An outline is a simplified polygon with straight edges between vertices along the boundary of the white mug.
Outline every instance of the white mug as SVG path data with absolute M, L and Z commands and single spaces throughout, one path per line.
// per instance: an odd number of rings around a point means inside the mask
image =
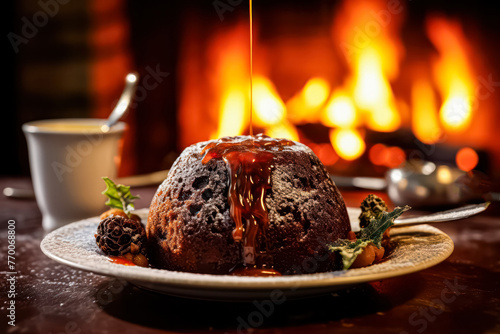
M 126 128 L 126 123 L 120 122 L 107 131 L 103 131 L 105 120 L 97 119 L 56 119 L 36 121 L 25 123 L 22 128 L 27 140 L 31 174 L 37 203 L 42 213 L 42 225 L 47 232 L 71 222 L 97 215 L 104 211 L 106 198 L 100 193 L 107 187 L 101 177 L 116 178 L 120 155 L 119 143 Z

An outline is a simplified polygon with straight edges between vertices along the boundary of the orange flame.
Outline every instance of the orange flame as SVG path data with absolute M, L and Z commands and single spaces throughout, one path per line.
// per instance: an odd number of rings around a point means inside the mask
M 340 157 L 346 160 L 355 160 L 363 154 L 365 150 L 365 144 L 363 139 L 358 131 L 354 129 L 331 129 L 330 132 L 330 141 L 336 152 Z
M 249 122 L 249 80 L 248 67 L 249 59 L 248 48 L 243 37 L 248 36 L 248 30 L 245 24 L 239 24 L 233 30 L 225 31 L 215 37 L 208 57 L 211 61 L 212 69 L 214 76 L 213 85 L 215 90 L 219 93 L 218 109 L 218 127 L 216 132 L 212 134 L 211 138 L 217 138 L 225 136 L 233 136 L 242 134 L 248 126 Z
M 304 87 L 303 91 L 304 101 L 306 106 L 312 109 L 318 108 L 323 105 L 327 98 L 330 92 L 330 86 L 328 82 L 324 79 L 320 78 L 313 78 L 308 81 Z
M 325 126 L 332 127 L 352 127 L 356 124 L 357 118 L 356 108 L 353 101 L 349 95 L 344 91 L 340 89 L 334 92 L 323 112 L 321 121 Z
M 234 136 L 241 135 L 245 129 L 248 123 L 247 100 L 245 92 L 232 88 L 226 92 L 225 96 L 223 96 L 221 104 L 219 126 L 217 132 L 213 134 L 211 139 L 214 139 L 226 136 Z
M 283 138 L 298 141 L 300 140 L 298 132 L 295 126 L 287 121 L 283 121 L 283 122 L 273 125 L 269 127 L 265 130 L 265 134 L 272 137 L 279 138 Z
M 288 101 L 286 105 L 289 114 L 288 118 L 297 124 L 310 122 L 313 123 L 318 121 L 321 116 L 321 108 L 327 100 L 330 93 L 330 85 L 324 78 L 314 77 L 307 81 L 302 90 Z
M 401 121 L 399 114 L 395 107 L 394 98 L 389 82 L 383 71 L 383 65 L 382 60 L 384 55 L 374 48 L 366 48 L 361 53 L 356 62 L 354 70 L 354 88 L 353 97 L 356 104 L 359 108 L 367 112 L 368 118 L 366 122 L 367 126 L 376 131 L 387 132 L 392 132 L 399 128 Z
M 445 133 L 463 131 L 469 127 L 473 110 L 474 81 L 468 44 L 460 25 L 447 19 L 432 18 L 427 21 L 427 34 L 440 55 L 433 64 L 432 75 L 422 75 L 418 72 L 417 76 L 412 78 L 410 104 L 395 97 L 392 85 L 399 76 L 400 64 L 404 51 L 398 34 L 403 17 L 402 11 L 391 12 L 387 0 L 366 0 L 350 1 L 344 0 L 337 12 L 333 29 L 334 40 L 345 53 L 347 67 L 345 76 L 340 78 L 325 70 L 325 76 L 311 75 L 302 88 L 296 91 L 280 86 L 281 96 L 270 78 L 259 74 L 253 78 L 253 124 L 268 135 L 299 141 L 308 132 L 300 133 L 296 126 L 307 123 L 321 123 L 329 128 L 330 143 L 311 144 L 328 164 L 333 164 L 339 159 L 354 160 L 363 155 L 366 149 L 362 127 L 381 132 L 397 131 L 411 117 L 411 128 L 417 138 L 425 144 L 435 144 Z M 209 58 L 213 74 L 209 93 L 219 97 L 207 108 L 212 113 L 206 117 L 213 121 L 219 121 L 217 130 L 212 133 L 212 138 L 244 134 L 249 125 L 248 66 L 248 49 L 240 41 L 245 39 L 247 31 L 238 26 L 233 34 L 226 31 L 213 44 Z M 406 153 L 399 147 L 376 144 L 367 152 L 372 164 L 394 168 L 406 159 Z M 457 162 L 464 170 L 470 168 L 473 154 L 457 156 Z M 273 63 L 264 63 L 261 58 L 257 58 L 260 71 L 267 72 Z M 332 82 L 344 82 L 337 86 L 331 86 Z
M 255 76 L 253 83 L 253 99 L 254 123 L 258 126 L 264 127 L 277 124 L 283 121 L 286 115 L 286 109 L 284 103 L 278 94 L 272 82 L 267 78 L 260 76 Z
M 397 130 L 401 124 L 401 120 L 389 81 L 398 77 L 399 69 L 399 63 L 403 50 L 397 38 L 397 34 L 400 24 L 402 14 L 400 10 L 390 12 L 386 1 L 372 0 L 362 0 L 360 1 L 344 1 L 341 9 L 336 18 L 337 25 L 333 28 L 335 37 L 342 41 L 341 45 L 351 72 L 351 84 L 352 94 L 356 107 L 365 112 L 366 117 L 365 124 L 374 131 L 391 132 Z
M 412 102 L 412 127 L 414 135 L 422 142 L 428 144 L 432 144 L 437 142 L 441 136 L 441 129 L 439 125 L 437 105 L 432 87 L 427 81 L 419 80 L 413 85 L 411 98 Z
M 458 131 L 465 130 L 470 124 L 472 113 L 472 101 L 474 93 L 474 81 L 470 64 L 467 55 L 467 41 L 462 31 L 461 27 L 458 23 L 442 18 L 432 18 L 427 21 L 427 33 L 430 39 L 439 52 L 439 59 L 434 63 L 433 70 L 435 79 L 444 102 L 443 103 L 440 110 L 440 120 L 445 129 L 453 131 Z

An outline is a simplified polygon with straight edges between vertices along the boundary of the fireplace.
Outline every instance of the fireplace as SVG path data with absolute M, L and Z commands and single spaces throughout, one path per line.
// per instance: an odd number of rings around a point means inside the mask
M 453 5 L 458 12 L 452 15 L 439 8 L 429 8 L 412 2 L 364 0 L 331 2 L 315 1 L 305 4 L 282 2 L 272 3 L 254 2 L 254 42 L 253 121 L 254 131 L 301 141 L 311 147 L 332 172 L 343 174 L 382 174 L 387 168 L 396 167 L 408 159 L 420 159 L 453 165 L 465 170 L 478 169 L 488 173 L 495 173 L 495 166 L 500 166 L 500 148 L 495 129 L 499 121 L 497 109 L 499 78 L 496 68 L 489 67 L 492 54 L 487 51 L 491 46 L 484 37 L 480 19 Z M 179 47 L 177 113 L 179 127 L 178 146 L 182 148 L 195 142 L 230 135 L 246 134 L 249 130 L 249 36 L 247 2 L 232 6 L 214 2 L 211 13 L 191 7 L 182 24 Z
M 500 70 L 496 61 L 500 55 L 500 49 L 495 42 L 500 26 L 490 2 L 443 1 L 358 0 L 266 1 L 256 0 L 254 4 L 253 131 L 298 140 L 310 146 L 332 173 L 347 175 L 379 175 L 409 159 L 420 159 L 483 171 L 496 180 L 500 179 L 500 148 L 496 127 L 500 122 L 499 104 Z M 168 168 L 179 153 L 192 143 L 222 136 L 248 133 L 250 109 L 249 92 L 249 39 L 248 2 L 236 0 L 149 2 L 118 0 L 104 6 L 93 3 L 59 7 L 60 11 L 19 54 L 19 69 L 31 76 L 19 75 L 19 123 L 41 118 L 60 117 L 106 117 L 123 86 L 123 77 L 129 69 L 136 69 L 144 80 L 159 72 L 158 81 L 144 81 L 128 120 L 131 130 L 125 141 L 122 175 L 139 174 Z M 17 16 L 31 18 L 41 8 L 24 6 Z M 67 69 L 75 65 L 83 80 L 75 80 Z M 67 27 L 77 39 L 66 38 L 60 27 Z M 70 48 L 63 61 L 54 56 Z M 25 150 L 25 144 L 19 139 L 19 151 Z M 51 84 L 39 86 L 51 77 Z M 53 33 L 60 33 L 61 38 L 53 38 Z

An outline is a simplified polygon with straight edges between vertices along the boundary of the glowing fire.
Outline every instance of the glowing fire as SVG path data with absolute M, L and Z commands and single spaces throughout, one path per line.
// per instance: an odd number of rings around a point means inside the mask
M 323 105 L 327 98 L 330 92 L 330 87 L 327 81 L 321 78 L 313 78 L 308 81 L 304 87 L 303 92 L 304 102 L 306 107 L 313 109 L 318 108 Z
M 383 67 L 382 60 L 384 56 L 375 49 L 370 48 L 361 51 L 361 55 L 357 58 L 354 70 L 354 81 L 355 83 L 353 95 L 356 105 L 361 109 L 367 112 L 367 119 L 365 122 L 368 127 L 376 131 L 387 132 L 391 132 L 398 129 L 401 122 L 399 114 L 395 107 L 394 98 L 390 84 L 383 72 Z
M 299 136 L 295 126 L 286 120 L 286 108 L 284 103 L 277 92 L 272 82 L 268 79 L 262 76 L 255 76 L 253 83 L 253 97 L 254 125 L 265 128 L 265 133 L 271 137 L 291 139 L 292 140 L 299 141 Z
M 357 115 L 356 112 L 356 108 L 352 99 L 344 90 L 338 90 L 333 93 L 331 98 L 324 109 L 321 121 L 325 125 L 329 127 L 354 127 L 356 124 Z
M 265 132 L 266 135 L 277 138 L 284 138 L 296 141 L 300 140 L 296 127 L 287 121 L 283 121 L 285 122 L 268 127 Z
M 436 143 L 440 137 L 442 132 L 439 123 L 437 110 L 438 110 L 435 94 L 431 85 L 426 81 L 420 80 L 415 82 L 412 88 L 412 93 L 411 97 L 412 105 L 412 128 L 415 135 L 421 142 L 428 144 Z
M 259 57 L 253 81 L 253 126 L 271 136 L 311 142 L 301 127 L 305 124 L 321 124 L 328 128 L 330 143 L 311 143 L 311 147 L 328 166 L 336 163 L 339 158 L 349 161 L 357 159 L 367 151 L 368 158 L 375 166 L 396 167 L 406 159 L 406 152 L 396 146 L 386 146 L 382 144 L 366 145 L 364 138 L 367 129 L 378 132 L 392 132 L 404 127 L 411 128 L 417 139 L 426 144 L 436 143 L 449 133 L 462 131 L 468 128 L 472 120 L 473 108 L 474 78 L 467 41 L 459 24 L 442 18 L 431 18 L 426 21 L 426 33 L 438 52 L 438 56 L 432 64 L 432 72 L 426 70 L 414 72 L 405 88 L 410 101 L 403 101 L 405 95 L 395 97 L 396 80 L 402 75 L 400 67 L 405 51 L 398 36 L 404 15 L 399 13 L 388 16 L 387 0 L 367 0 L 349 1 L 345 0 L 336 11 L 332 33 L 334 43 L 341 46 L 345 60 L 342 77 L 317 73 L 306 76 L 297 88 L 282 95 L 278 82 L 261 73 L 269 73 L 270 65 L 265 58 Z M 210 118 L 218 122 L 217 129 L 210 134 L 212 138 L 246 133 L 249 127 L 248 54 L 245 43 L 248 37 L 246 28 L 238 25 L 233 33 L 226 31 L 212 43 L 210 57 L 213 74 L 210 81 L 215 99 L 216 115 L 210 114 Z M 474 151 L 463 151 L 457 158 L 457 162 L 464 171 L 475 167 Z M 187 103 L 183 107 L 188 115 L 194 99 L 186 97 Z
M 212 135 L 213 139 L 225 136 L 234 136 L 242 134 L 247 127 L 249 122 L 249 89 L 248 74 L 245 70 L 248 57 L 245 48 L 241 46 L 241 41 L 236 40 L 240 34 L 245 32 L 243 28 L 238 28 L 241 29 L 233 34 L 228 34 L 227 39 L 236 42 L 231 46 L 225 46 L 224 52 L 217 50 L 213 50 L 220 58 L 215 69 L 218 76 L 217 84 L 218 90 L 222 93 L 219 108 L 219 125 L 216 133 Z
M 351 95 L 357 108 L 364 117 L 364 124 L 373 130 L 383 132 L 391 132 L 397 130 L 401 124 L 400 114 L 397 109 L 390 82 L 399 76 L 399 62 L 403 54 L 403 50 L 397 37 L 402 14 L 391 14 L 387 8 L 387 2 L 375 0 L 361 0 L 359 1 L 344 1 L 342 6 L 335 19 L 336 24 L 333 31 L 334 39 L 341 41 L 341 46 L 344 52 L 350 71 L 347 88 L 351 90 Z
M 263 127 L 280 124 L 283 121 L 286 115 L 286 110 L 284 102 L 281 99 L 271 81 L 264 77 L 260 76 L 255 76 L 253 83 L 253 96 L 254 100 L 253 104 L 254 118 L 254 124 Z
M 474 94 L 474 81 L 466 50 L 467 42 L 459 24 L 442 18 L 432 18 L 427 21 L 427 32 L 430 39 L 439 52 L 439 58 L 434 64 L 434 77 L 437 83 L 439 90 L 444 101 L 440 110 L 440 121 L 447 130 L 456 131 L 465 130 L 470 124 L 472 113 L 472 101 Z
M 330 85 L 324 78 L 314 77 L 307 81 L 302 90 L 290 99 L 286 104 L 287 110 L 289 114 L 288 118 L 296 124 L 311 123 L 319 121 L 321 112 L 321 108 L 326 101 L 330 93 Z
M 354 160 L 360 157 L 364 153 L 365 149 L 365 145 L 364 141 L 359 132 L 353 129 L 331 129 L 330 132 L 330 140 L 335 150 L 340 157 L 346 160 Z
M 219 126 L 217 132 L 213 135 L 211 139 L 214 139 L 226 136 L 234 136 L 241 135 L 246 128 L 248 122 L 248 118 L 246 110 L 247 98 L 245 93 L 235 89 L 231 89 L 223 96 L 221 105 Z

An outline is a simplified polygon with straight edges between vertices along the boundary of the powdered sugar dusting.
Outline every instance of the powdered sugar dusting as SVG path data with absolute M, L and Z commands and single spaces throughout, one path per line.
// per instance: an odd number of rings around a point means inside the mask
M 166 179 L 158 189 L 150 207 L 150 214 L 147 230 L 151 243 L 151 255 L 159 267 L 194 272 L 226 273 L 244 261 L 240 244 L 234 241 L 235 222 L 232 218 L 229 202 L 231 178 L 230 168 L 218 154 L 203 163 L 202 159 L 209 151 L 203 152 L 206 146 L 215 145 L 217 141 L 208 141 L 195 144 L 185 149 L 174 163 Z M 349 224 L 344 201 L 321 162 L 309 147 L 296 142 L 291 145 L 266 145 L 264 152 L 273 152 L 264 169 L 270 170 L 270 187 L 266 187 L 264 195 L 267 219 L 264 236 L 258 239 L 258 248 L 266 250 L 266 254 L 272 259 L 274 269 L 286 274 L 299 273 L 301 264 L 309 258 L 313 249 L 319 256 L 327 255 L 327 244 L 339 238 L 346 238 L 349 230 Z M 338 266 L 332 257 L 324 256 L 328 260 L 319 261 L 315 271 L 319 272 L 333 270 Z M 238 136 L 229 142 L 247 141 L 252 137 Z
M 213 275 L 186 273 L 151 268 L 131 267 L 112 263 L 96 246 L 94 236 L 99 220 L 95 217 L 65 226 L 47 235 L 41 243 L 41 248 L 46 255 L 55 260 L 70 266 L 104 275 L 118 277 L 161 292 L 171 292 L 176 289 L 183 289 L 185 294 L 187 287 L 192 295 L 201 294 L 211 289 L 218 289 L 222 291 L 229 291 L 236 296 L 243 291 L 263 291 L 267 289 L 284 288 L 323 288 L 327 291 L 340 287 L 406 274 L 424 269 L 434 265 L 446 259 L 453 252 L 453 242 L 448 236 L 436 228 L 426 225 L 393 228 L 391 237 L 394 248 L 385 261 L 369 267 L 342 271 L 313 274 L 284 276 L 280 277 L 248 277 L 221 275 Z M 147 209 L 138 211 L 143 218 L 147 213 Z

